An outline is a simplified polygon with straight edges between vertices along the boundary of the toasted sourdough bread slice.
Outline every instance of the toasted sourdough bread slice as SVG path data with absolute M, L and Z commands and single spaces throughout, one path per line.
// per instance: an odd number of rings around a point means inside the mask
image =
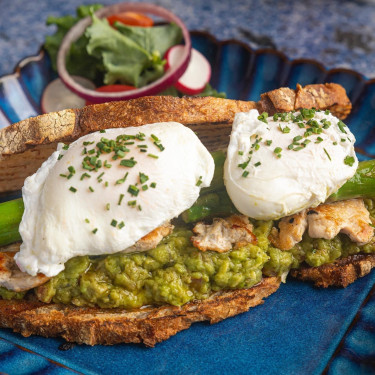
M 142 343 L 151 347 L 182 330 L 189 328 L 192 323 L 207 320 L 214 323 L 246 311 L 250 308 L 263 303 L 263 299 L 276 291 L 280 284 L 279 278 L 269 277 L 250 289 L 227 291 L 216 293 L 206 300 L 190 302 L 180 307 L 172 306 L 151 307 L 130 311 L 118 309 L 85 308 L 29 301 L 10 301 L 0 300 L 0 326 L 13 329 L 25 336 L 35 334 L 47 337 L 54 337 L 61 336 L 68 341 L 93 345 L 99 344 L 110 345 L 121 343 Z
M 375 254 L 358 254 L 343 258 L 332 263 L 316 267 L 305 266 L 298 269 L 291 270 L 290 275 L 303 281 L 311 281 L 318 287 L 323 287 L 325 288 L 330 286 L 345 287 L 352 283 L 359 278 L 367 275 L 375 266 Z
M 298 86 L 296 90 L 281 88 L 262 95 L 258 103 L 209 98 L 194 98 L 148 97 L 126 102 L 118 102 L 86 107 L 80 110 L 67 110 L 56 113 L 52 113 L 22 121 L 0 131 L 0 192 L 14 191 L 21 187 L 25 178 L 36 171 L 41 164 L 55 149 L 58 142 L 70 142 L 87 133 L 111 127 L 139 126 L 147 123 L 169 121 L 178 121 L 190 127 L 197 132 L 203 143 L 211 150 L 226 148 L 235 113 L 256 108 L 261 112 L 266 112 L 270 114 L 304 108 L 330 109 L 338 118 L 344 119 L 350 111 L 351 105 L 343 88 L 336 84 L 319 84 L 304 87 Z M 278 278 L 266 277 L 259 284 L 249 289 L 226 291 L 214 294 L 206 300 L 191 302 L 181 307 L 167 306 L 145 308 L 134 311 L 114 309 L 84 308 L 53 304 L 46 304 L 32 300 L 12 301 L 0 300 L 0 326 L 10 328 L 26 336 L 36 334 L 48 337 L 62 336 L 68 341 L 90 344 L 114 344 L 124 342 L 144 343 L 151 346 L 190 326 L 193 322 L 208 320 L 213 323 L 248 310 L 249 308 L 262 303 L 264 299 L 278 289 L 280 282 Z
M 39 116 L 22 121 L 0 130 L 0 192 L 6 192 L 20 190 L 26 177 L 34 173 L 40 166 L 55 150 L 57 142 L 70 142 L 88 133 L 107 128 L 137 126 L 157 122 L 176 121 L 188 126 L 194 130 L 209 150 L 222 149 L 227 147 L 232 124 L 235 113 L 258 109 L 260 113 L 265 112 L 272 113 L 289 111 L 300 108 L 306 108 L 329 109 L 337 116 L 344 119 L 351 109 L 351 104 L 342 86 L 333 83 L 310 85 L 303 88 L 299 85 L 295 91 L 288 88 L 281 88 L 262 95 L 259 102 L 247 102 L 207 97 L 201 98 L 147 97 L 125 102 L 115 102 L 90 106 L 77 110 L 66 110 Z

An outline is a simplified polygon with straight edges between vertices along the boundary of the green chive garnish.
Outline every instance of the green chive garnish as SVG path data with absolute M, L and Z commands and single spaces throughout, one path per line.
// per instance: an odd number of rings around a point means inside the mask
M 122 161 L 121 159 L 120 165 L 127 167 L 134 167 L 137 162 L 138 161 L 136 161 L 132 159 L 123 159 Z
M 138 195 L 139 191 L 139 189 L 134 185 L 129 185 L 128 190 L 127 190 L 131 195 L 136 196 Z
M 121 203 L 124 197 L 124 194 L 120 194 L 118 202 L 118 205 L 121 205 Z
M 69 188 L 70 191 L 74 193 L 77 192 L 77 189 L 72 186 Z
M 355 161 L 354 157 L 350 156 L 346 156 L 344 160 L 344 164 L 348 165 L 349 166 L 354 166 L 352 165 L 356 162 Z

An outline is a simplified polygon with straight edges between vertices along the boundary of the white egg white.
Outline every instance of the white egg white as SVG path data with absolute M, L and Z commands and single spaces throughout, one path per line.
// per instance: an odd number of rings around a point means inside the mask
M 145 235 L 163 223 L 174 218 L 193 204 L 198 197 L 200 188 L 209 186 L 214 173 L 214 163 L 210 154 L 197 137 L 190 129 L 178 123 L 153 123 L 140 127 L 109 129 L 104 133 L 97 132 L 85 136 L 72 143 L 67 150 L 60 148 L 46 161 L 36 173 L 26 179 L 23 189 L 23 198 L 25 205 L 25 210 L 19 230 L 23 240 L 20 251 L 16 256 L 16 261 L 21 270 L 33 275 L 40 272 L 48 276 L 54 276 L 64 269 L 64 263 L 75 256 L 109 254 L 124 251 Z M 96 156 L 90 152 L 103 137 L 112 141 L 124 134 L 134 136 L 141 132 L 145 135 L 143 140 L 134 139 L 134 143 L 126 146 L 129 150 L 124 157 L 113 160 L 114 152 L 102 153 L 99 157 L 103 164 L 98 170 L 89 171 L 83 168 L 82 160 L 87 156 Z M 121 160 L 133 158 L 136 163 L 133 167 L 120 165 Z M 129 192 L 130 185 L 139 190 L 137 194 Z M 147 176 L 148 180 L 141 183 L 140 174 Z M 104 166 L 105 160 L 107 165 L 111 164 L 110 168 Z M 157 144 L 164 146 L 163 151 Z
M 224 180 L 228 194 L 236 207 L 240 212 L 252 218 L 263 220 L 270 219 L 277 219 L 297 212 L 303 209 L 319 205 L 340 188 L 356 171 L 358 164 L 354 149 L 355 138 L 348 128 L 332 115 L 321 111 L 316 112 L 313 119 L 319 124 L 321 134 L 305 135 L 309 127 L 307 123 L 308 119 L 299 122 L 275 120 L 269 116 L 264 121 L 256 109 L 249 112 L 236 114 L 230 139 L 224 171 Z M 330 125 L 324 129 L 324 121 L 328 121 Z M 297 112 L 292 115 L 297 116 L 301 113 Z M 300 127 L 298 123 L 305 125 Z

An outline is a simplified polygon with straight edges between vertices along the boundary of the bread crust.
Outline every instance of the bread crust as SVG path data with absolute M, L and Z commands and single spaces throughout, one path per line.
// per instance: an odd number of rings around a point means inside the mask
M 193 322 L 208 321 L 212 324 L 246 311 L 253 307 L 263 303 L 263 299 L 273 293 L 279 288 L 280 280 L 275 277 L 267 277 L 253 288 L 219 292 L 204 300 L 190 302 L 180 307 L 172 306 L 148 307 L 131 311 L 120 309 L 108 309 L 77 307 L 58 304 L 46 304 L 38 301 L 16 300 L 0 300 L 0 327 L 10 328 L 26 337 L 34 334 L 46 337 L 61 337 L 70 342 L 76 342 L 82 344 L 95 345 L 99 344 L 110 345 L 121 343 L 143 343 L 147 346 L 152 347 L 156 344 L 167 339 L 180 331 L 189 328 Z
M 311 281 L 318 287 L 322 287 L 326 288 L 330 286 L 342 287 L 346 287 L 359 278 L 367 275 L 375 266 L 375 254 L 357 254 L 335 261 L 335 262 L 317 267 L 305 266 L 298 268 L 300 269 L 291 270 L 290 275 L 303 281 Z
M 47 114 L 24 120 L 0 130 L 0 192 L 15 191 L 21 188 L 26 177 L 34 173 L 56 148 L 58 142 L 71 142 L 88 133 L 108 128 L 136 126 L 157 122 L 177 121 L 188 126 L 197 133 L 201 140 L 209 150 L 223 149 L 227 147 L 232 122 L 236 113 L 257 109 L 261 112 L 265 111 L 270 114 L 294 110 L 302 107 L 307 108 L 328 109 L 341 118 L 345 117 L 350 110 L 351 104 L 343 88 L 338 84 L 323 84 L 309 85 L 303 88 L 299 85 L 295 91 L 288 88 L 281 88 L 262 95 L 259 102 L 243 101 L 209 97 L 179 98 L 164 96 L 147 97 L 121 102 L 114 102 L 88 106 L 78 110 L 64 110 L 59 112 Z

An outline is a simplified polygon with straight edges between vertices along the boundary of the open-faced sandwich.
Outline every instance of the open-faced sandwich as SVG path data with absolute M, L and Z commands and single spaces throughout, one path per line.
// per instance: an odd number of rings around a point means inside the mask
M 369 272 L 375 263 L 372 217 L 373 213 L 373 162 L 358 163 L 354 150 L 355 137 L 342 121 L 352 109 L 343 87 L 335 84 L 300 86 L 295 90 L 283 88 L 264 94 L 258 103 L 206 97 L 198 98 L 147 97 L 124 102 L 115 102 L 53 113 L 22 121 L 0 131 L 0 192 L 12 192 L 22 188 L 23 198 L 0 205 L 1 225 L 0 324 L 24 335 L 61 336 L 69 341 L 89 344 L 144 343 L 151 346 L 190 326 L 193 322 L 207 320 L 213 323 L 248 310 L 276 290 L 289 273 L 322 286 L 345 286 Z

